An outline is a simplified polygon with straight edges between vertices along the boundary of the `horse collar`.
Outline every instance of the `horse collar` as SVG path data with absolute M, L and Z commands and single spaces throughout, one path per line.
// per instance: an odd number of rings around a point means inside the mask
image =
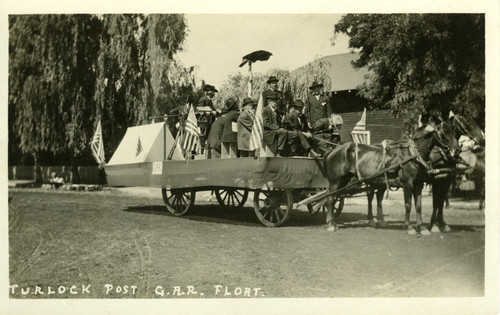
M 409 143 L 410 143 L 409 149 L 411 154 L 416 157 L 416 159 L 424 168 L 428 170 L 432 170 L 432 168 L 424 161 L 419 152 L 417 147 L 412 139 L 409 139 Z

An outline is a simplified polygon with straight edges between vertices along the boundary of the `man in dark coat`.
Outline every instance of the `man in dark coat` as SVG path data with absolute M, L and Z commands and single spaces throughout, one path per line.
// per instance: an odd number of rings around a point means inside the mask
M 208 151 L 207 158 L 220 158 L 221 154 L 221 141 L 224 128 L 224 121 L 226 112 L 224 109 L 221 114 L 222 116 L 215 120 L 212 126 L 209 134 L 207 140 L 207 147 Z
M 293 131 L 293 130 L 298 131 L 308 131 L 307 122 L 305 117 L 302 112 L 304 105 L 303 101 L 299 99 L 295 101 L 290 107 L 289 111 L 284 120 L 284 127 L 286 130 Z
M 211 126 L 215 120 L 217 113 L 212 100 L 217 90 L 214 86 L 207 84 L 204 87 L 205 95 L 199 99 L 196 109 L 198 109 L 198 123 L 200 130 L 200 138 L 202 146 L 205 147 L 205 141 L 210 133 Z M 209 111 L 201 111 L 201 108 L 209 109 Z
M 222 138 L 223 146 L 225 142 L 227 146 L 236 153 L 237 151 L 237 132 L 235 131 L 236 127 L 233 128 L 233 124 L 237 127 L 237 121 L 239 116 L 238 105 L 238 99 L 234 97 L 231 97 L 225 100 L 225 109 L 227 113 L 225 117 L 223 135 L 222 133 Z
M 270 76 L 268 80 L 267 79 L 268 88 L 262 92 L 263 104 L 265 108 L 268 104 L 268 96 L 273 95 L 277 95 L 278 97 L 276 109 L 276 112 L 278 120 L 278 124 L 281 125 L 285 112 L 283 101 L 282 92 L 277 89 L 277 85 L 279 81 L 276 76 Z
M 238 131 L 237 134 L 238 149 L 240 153 L 240 157 L 253 157 L 255 151 L 250 149 L 250 142 L 255 115 L 255 111 L 256 103 L 252 99 L 247 97 L 243 101 L 242 107 L 242 111 L 239 116 L 237 122 Z
M 206 84 L 203 89 L 205 95 L 199 99 L 198 103 L 196 107 L 210 107 L 211 111 L 216 111 L 212 100 L 218 90 L 213 86 L 212 85 Z
M 317 82 L 315 82 L 308 88 L 312 91 L 312 95 L 308 96 L 305 102 L 305 106 L 303 112 L 307 119 L 308 124 L 311 129 L 312 125 L 318 120 L 322 118 L 328 118 L 333 111 L 333 109 L 329 97 L 325 95 L 321 95 L 321 90 L 324 85 Z
M 309 152 L 312 156 L 320 156 L 311 147 L 306 138 L 306 135 L 310 137 L 309 133 L 304 134 L 303 132 L 297 131 L 288 131 L 278 126 L 276 112 L 277 102 L 280 97 L 276 94 L 268 94 L 268 106 L 264 108 L 262 113 L 263 121 L 263 144 L 270 146 L 276 143 L 276 150 L 275 154 L 280 155 L 285 148 L 288 139 L 292 143 L 300 143 L 305 152 Z

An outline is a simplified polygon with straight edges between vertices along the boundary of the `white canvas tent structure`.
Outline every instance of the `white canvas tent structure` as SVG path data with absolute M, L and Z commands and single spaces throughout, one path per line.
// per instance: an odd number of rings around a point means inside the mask
M 107 165 L 115 165 L 136 163 L 162 161 L 166 160 L 172 148 L 175 141 L 166 124 L 162 122 L 132 127 L 128 128 L 125 135 Z M 178 145 L 172 154 L 172 160 L 183 160 L 182 151 Z

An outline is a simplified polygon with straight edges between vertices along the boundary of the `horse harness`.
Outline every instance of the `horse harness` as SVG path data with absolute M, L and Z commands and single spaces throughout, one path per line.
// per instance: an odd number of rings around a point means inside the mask
M 392 168 L 396 168 L 392 172 L 396 172 L 403 168 L 403 165 L 411 161 L 415 160 L 421 165 L 428 171 L 432 170 L 432 167 L 427 164 L 424 160 L 419 152 L 419 148 L 414 143 L 413 139 L 409 139 L 395 143 L 388 144 L 386 140 L 381 143 L 382 149 L 382 168 L 379 172 L 374 175 L 362 178 L 359 168 L 359 148 L 358 143 L 355 143 L 355 163 L 358 180 L 363 183 L 366 183 L 366 180 L 383 175 L 386 187 L 389 190 L 391 190 L 389 185 L 387 173 L 389 173 Z M 391 166 L 387 168 L 385 168 L 387 156 L 387 151 L 391 150 L 400 149 L 404 149 L 404 147 L 408 149 L 410 153 L 410 157 Z

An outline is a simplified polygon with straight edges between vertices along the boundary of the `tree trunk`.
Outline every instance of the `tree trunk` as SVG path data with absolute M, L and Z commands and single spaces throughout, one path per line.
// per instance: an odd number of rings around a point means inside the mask
M 80 178 L 78 170 L 78 166 L 76 162 L 76 160 L 73 155 L 73 157 L 71 159 L 71 182 L 74 184 L 79 184 L 80 182 Z
M 35 183 L 42 183 L 43 181 L 41 166 L 39 164 L 39 157 L 37 152 L 36 151 L 33 155 L 34 159 L 34 177 Z

